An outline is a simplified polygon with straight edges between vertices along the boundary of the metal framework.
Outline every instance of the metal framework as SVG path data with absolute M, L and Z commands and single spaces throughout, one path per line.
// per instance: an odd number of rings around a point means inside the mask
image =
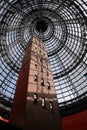
M 0 100 L 2 107 L 7 106 L 9 107 L 13 101 L 16 85 L 16 84 L 18 77 L 18 73 L 20 69 L 22 63 L 22 59 L 24 55 L 27 44 L 30 38 L 34 35 L 40 38 L 45 43 L 48 55 L 50 60 L 51 68 L 53 73 L 55 86 L 59 104 L 60 109 L 65 109 L 69 105 L 73 106 L 73 103 L 77 103 L 78 101 L 83 100 L 86 96 L 87 98 L 87 0 L 31 0 L 1 0 L 0 3 L 1 8 L 0 13 L 1 14 L 0 21 Z

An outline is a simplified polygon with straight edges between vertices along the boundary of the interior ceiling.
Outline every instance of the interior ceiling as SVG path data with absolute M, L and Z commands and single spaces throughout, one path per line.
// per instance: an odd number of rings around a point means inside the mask
M 33 35 L 40 38 L 44 43 L 45 43 L 50 62 L 55 84 L 56 92 L 59 104 L 59 107 L 65 107 L 70 104 L 71 105 L 76 102 L 83 99 L 87 96 L 87 40 L 87 0 L 1 0 L 1 5 L 0 15 L 1 13 L 0 22 L 0 100 L 2 104 L 10 106 L 9 105 L 9 103 L 13 102 L 17 79 L 18 79 L 18 73 L 20 69 L 22 63 L 22 59 L 24 55 L 26 47 L 28 42 L 32 36 Z

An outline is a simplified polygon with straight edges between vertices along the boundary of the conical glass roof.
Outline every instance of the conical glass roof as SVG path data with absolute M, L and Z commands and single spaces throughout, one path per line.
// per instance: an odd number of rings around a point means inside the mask
M 87 0 L 31 0 L 1 0 L 0 3 L 0 15 L 1 13 L 0 22 L 0 102 L 8 107 L 13 100 L 16 87 L 16 83 L 18 78 L 18 74 L 22 63 L 22 59 L 24 55 L 26 47 L 28 43 L 32 36 L 33 35 L 39 38 L 45 43 L 47 52 L 50 60 L 51 68 L 53 74 L 56 92 L 60 108 L 64 107 L 65 109 L 69 103 L 72 107 L 73 103 L 77 103 L 79 100 L 83 100 L 87 95 Z

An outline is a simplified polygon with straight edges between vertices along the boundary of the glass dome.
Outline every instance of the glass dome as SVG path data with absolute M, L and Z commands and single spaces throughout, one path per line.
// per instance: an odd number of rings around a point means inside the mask
M 32 35 L 34 35 L 39 38 L 45 43 L 51 66 L 51 69 L 53 74 L 55 87 L 58 100 L 59 106 L 60 109 L 64 109 L 69 105 L 73 106 L 73 103 L 77 103 L 78 101 L 83 100 L 86 96 L 87 98 L 87 0 L 31 0 L 2 0 L 1 2 L 1 6 L 0 15 L 1 13 L 0 22 L 0 101 L 2 106 L 6 108 L 6 106 L 10 107 L 13 100 L 16 87 L 16 83 L 18 78 L 18 74 L 22 63 L 22 58 L 23 58 L 28 41 L 31 39 Z

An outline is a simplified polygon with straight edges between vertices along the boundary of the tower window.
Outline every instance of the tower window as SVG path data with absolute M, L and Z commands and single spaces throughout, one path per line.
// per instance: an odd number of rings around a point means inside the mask
M 50 111 L 53 112 L 54 112 L 53 106 L 53 102 L 51 100 L 50 103 Z
M 41 85 L 44 86 L 44 79 L 42 77 L 41 81 Z
M 35 81 L 37 82 L 38 78 L 38 77 L 35 73 L 34 80 Z
M 46 102 L 44 97 L 42 97 L 42 108 L 46 108 Z
M 34 93 L 34 104 L 37 104 L 38 100 L 38 96 L 37 93 Z
M 43 63 L 43 59 L 41 57 L 40 62 L 42 65 Z
M 41 68 L 41 72 L 43 72 L 43 68 Z
M 50 84 L 49 81 L 47 86 L 50 91 Z
M 35 69 L 37 69 L 37 64 L 35 64 Z
M 38 45 L 41 47 L 41 44 Z
M 49 76 L 49 72 L 47 70 L 47 76 Z
M 35 47 L 35 50 L 37 50 L 37 47 Z

